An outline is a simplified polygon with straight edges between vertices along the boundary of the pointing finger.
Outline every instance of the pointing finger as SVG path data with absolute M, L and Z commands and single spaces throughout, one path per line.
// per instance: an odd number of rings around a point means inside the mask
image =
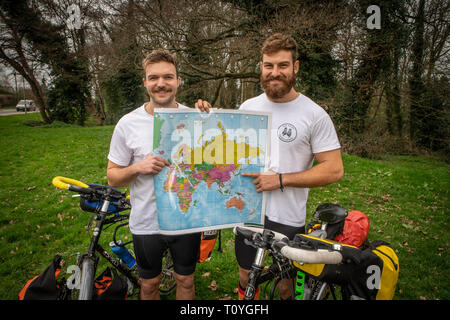
M 243 173 L 240 175 L 244 176 L 256 178 L 260 176 L 260 173 L 256 173 L 246 172 L 247 173 Z

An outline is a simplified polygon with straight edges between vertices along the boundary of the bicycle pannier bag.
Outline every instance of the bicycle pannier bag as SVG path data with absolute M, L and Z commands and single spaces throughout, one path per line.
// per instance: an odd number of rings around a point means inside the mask
M 219 232 L 219 230 L 212 230 L 208 231 L 205 231 L 201 233 L 201 238 L 199 254 L 198 262 L 203 262 L 208 258 L 209 258 L 215 246 Z
M 126 300 L 128 292 L 128 286 L 127 279 L 123 276 L 118 274 L 116 270 L 109 267 L 107 267 L 104 272 L 97 277 L 94 283 L 94 300 Z
M 64 278 L 60 281 L 57 280 L 61 270 L 61 256 L 55 255 L 52 263 L 40 274 L 27 281 L 24 287 L 18 292 L 18 300 L 51 300 L 66 299 L 69 295 L 69 291 L 65 284 L 65 280 Z
M 316 250 L 321 249 L 330 250 L 335 250 L 335 246 L 339 245 L 343 256 L 343 260 L 355 263 L 359 263 L 361 260 L 360 256 L 362 251 L 353 246 L 338 243 L 332 240 L 318 238 L 313 236 L 301 234 L 297 234 L 290 243 L 291 246 L 309 250 Z M 339 282 L 339 279 L 334 279 L 335 275 L 330 273 L 329 270 L 331 265 L 319 264 L 306 264 L 308 263 L 301 264 L 297 261 L 293 261 L 293 265 L 298 269 L 318 279 L 335 283 Z
M 362 246 L 367 237 L 369 230 L 370 223 L 368 217 L 364 213 L 354 210 L 356 211 L 349 211 L 345 221 L 344 227 L 342 233 L 338 234 L 334 239 L 335 241 L 346 244 L 351 245 L 358 247 Z
M 293 263 L 295 267 L 321 281 L 336 284 L 341 286 L 344 299 L 386 300 L 390 300 L 393 298 L 398 280 L 399 268 L 399 262 L 398 257 L 392 248 L 389 243 L 379 240 L 372 242 L 362 250 L 353 246 L 342 244 L 343 263 L 336 265 L 302 264 L 295 262 Z M 333 244 L 333 241 L 315 238 L 305 235 L 296 235 L 296 239 L 301 245 L 298 247 L 305 248 L 309 245 L 312 249 L 324 249 Z
M 394 296 L 399 274 L 399 260 L 397 255 L 389 243 L 381 240 L 376 240 L 371 243 L 363 250 L 361 266 L 356 277 L 351 277 L 350 282 L 346 289 L 350 298 L 361 298 L 373 300 L 392 300 Z

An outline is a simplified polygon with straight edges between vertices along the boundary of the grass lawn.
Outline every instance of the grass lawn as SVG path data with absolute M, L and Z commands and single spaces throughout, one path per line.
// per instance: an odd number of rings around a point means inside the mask
M 40 114 L 31 114 L 0 117 L 0 240 L 0 299 L 17 299 L 17 293 L 28 279 L 43 271 L 56 253 L 62 255 L 67 265 L 75 264 L 77 252 L 84 252 L 89 242 L 88 232 L 85 227 L 90 217 L 88 213 L 80 211 L 77 198 L 72 198 L 72 193 L 56 189 L 51 183 L 53 177 L 59 175 L 91 183 L 106 184 L 106 158 L 114 126 L 92 127 L 82 127 L 57 124 L 46 126 L 28 126 L 23 123 L 31 120 L 40 121 Z M 394 299 L 412 299 L 443 300 L 450 299 L 449 240 L 449 206 L 450 168 L 448 164 L 422 157 L 389 157 L 376 161 L 344 154 L 345 176 L 339 183 L 326 187 L 311 189 L 308 207 L 309 218 L 317 205 L 327 202 L 338 203 L 350 210 L 360 210 L 368 215 L 371 222 L 369 240 L 381 239 L 390 242 L 400 258 L 400 277 Z M 231 230 L 223 230 L 222 244 L 223 252 L 214 251 L 211 260 L 197 265 L 195 284 L 197 299 L 237 299 L 236 289 L 238 278 L 237 265 L 234 255 L 234 240 Z M 112 230 L 106 230 L 102 244 L 106 247 L 111 239 Z

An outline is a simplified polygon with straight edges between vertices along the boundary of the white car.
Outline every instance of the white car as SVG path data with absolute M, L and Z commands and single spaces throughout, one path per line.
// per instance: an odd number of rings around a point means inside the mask
M 16 110 L 17 112 L 24 111 L 35 111 L 36 109 L 36 107 L 33 100 L 20 100 L 16 106 Z

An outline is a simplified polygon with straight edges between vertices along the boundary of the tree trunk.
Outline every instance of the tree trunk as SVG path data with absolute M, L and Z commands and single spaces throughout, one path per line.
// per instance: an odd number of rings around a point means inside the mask
M 423 73 L 424 38 L 424 14 L 425 0 L 420 0 L 419 2 L 417 15 L 415 21 L 413 44 L 412 51 L 412 64 L 411 74 L 409 82 L 410 88 L 410 136 L 413 141 L 419 142 L 421 134 L 421 119 L 424 115 L 423 99 L 425 88 L 422 77 Z

